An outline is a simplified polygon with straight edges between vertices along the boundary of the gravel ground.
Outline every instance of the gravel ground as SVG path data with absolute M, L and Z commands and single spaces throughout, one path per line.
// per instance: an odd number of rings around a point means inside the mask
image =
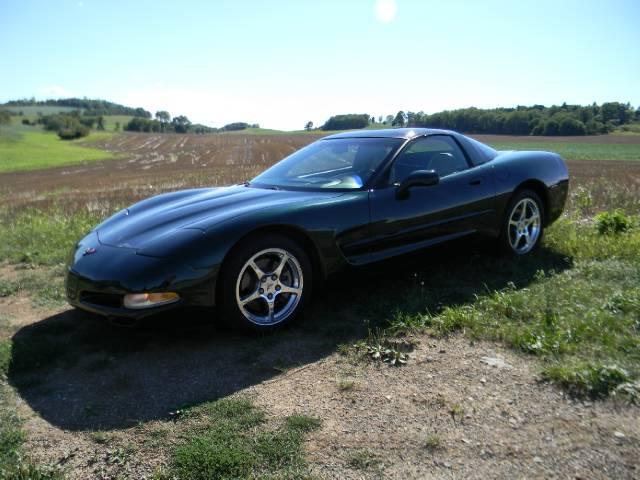
M 538 380 L 535 362 L 494 345 L 483 343 L 471 344 L 468 339 L 459 336 L 441 340 L 422 337 L 409 365 L 398 368 L 381 365 L 354 366 L 336 355 L 267 383 L 250 388 L 258 403 L 277 416 L 300 411 L 323 419 L 323 428 L 311 437 L 308 448 L 314 472 L 324 478 L 636 478 L 640 475 L 640 419 L 638 409 L 613 403 L 574 401 L 557 389 Z M 355 456 L 364 448 L 372 459 L 370 468 L 358 469 L 351 465 Z M 354 381 L 351 390 L 341 391 L 347 381 Z M 492 367 L 484 362 L 501 364 Z
M 68 348 L 77 350 L 77 356 L 56 363 L 56 367 L 23 376 L 9 374 L 16 393 L 16 408 L 26 421 L 27 451 L 38 462 L 62 466 L 70 479 L 149 478 L 157 468 L 167 464 L 170 451 L 184 433 L 172 415 L 178 408 L 233 395 L 250 396 L 275 422 L 289 414 L 306 414 L 322 419 L 322 427 L 310 435 L 305 447 L 315 477 L 352 479 L 371 478 L 640 478 L 640 408 L 617 401 L 578 401 L 539 379 L 537 360 L 492 343 L 472 342 L 461 334 L 444 339 L 422 335 L 411 339 L 417 344 L 406 366 L 398 367 L 364 361 L 338 353 L 336 335 L 321 334 L 311 322 L 266 337 L 248 338 L 218 331 L 207 323 L 177 329 L 158 326 L 137 330 L 117 328 L 64 308 L 46 311 L 34 310 L 25 294 L 0 299 L 0 310 L 8 323 L 0 332 L 18 339 L 68 338 Z

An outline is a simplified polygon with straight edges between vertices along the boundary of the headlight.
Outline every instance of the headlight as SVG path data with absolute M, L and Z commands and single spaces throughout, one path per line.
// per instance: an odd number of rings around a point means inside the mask
M 162 293 L 145 293 L 127 294 L 124 298 L 124 307 L 132 309 L 142 309 L 173 303 L 181 299 L 177 293 L 169 292 L 164 292 Z

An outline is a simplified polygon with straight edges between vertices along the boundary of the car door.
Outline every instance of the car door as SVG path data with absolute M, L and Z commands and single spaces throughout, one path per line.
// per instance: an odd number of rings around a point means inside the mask
M 490 164 L 474 166 L 459 143 L 450 135 L 431 135 L 418 138 L 406 146 L 390 167 L 382 185 L 370 192 L 370 213 L 371 217 L 369 253 L 384 256 L 393 254 L 397 251 L 409 250 L 483 230 L 495 222 L 495 189 Z M 396 196 L 397 188 L 408 175 L 417 170 L 435 170 L 440 176 L 439 184 L 429 186 L 416 186 L 411 188 L 406 196 Z

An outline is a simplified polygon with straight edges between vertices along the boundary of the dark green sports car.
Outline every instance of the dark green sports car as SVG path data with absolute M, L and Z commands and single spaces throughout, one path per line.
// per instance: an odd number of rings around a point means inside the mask
M 290 155 L 247 183 L 221 188 L 204 188 L 173 192 L 146 199 L 106 219 L 77 244 L 68 267 L 67 294 L 70 305 L 109 317 L 134 321 L 145 316 L 181 306 L 216 306 L 222 319 L 238 327 L 266 330 L 281 326 L 298 316 L 310 300 L 314 283 L 348 265 L 362 265 L 475 233 L 493 237 L 514 255 L 526 255 L 540 244 L 544 228 L 561 215 L 568 191 L 568 171 L 561 157 L 551 152 L 500 152 L 456 132 L 418 128 L 356 131 L 326 137 Z

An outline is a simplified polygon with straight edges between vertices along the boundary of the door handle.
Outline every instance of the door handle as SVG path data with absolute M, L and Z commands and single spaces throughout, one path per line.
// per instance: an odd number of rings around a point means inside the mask
M 482 178 L 476 178 L 469 181 L 469 185 L 476 186 L 481 184 L 482 182 Z

